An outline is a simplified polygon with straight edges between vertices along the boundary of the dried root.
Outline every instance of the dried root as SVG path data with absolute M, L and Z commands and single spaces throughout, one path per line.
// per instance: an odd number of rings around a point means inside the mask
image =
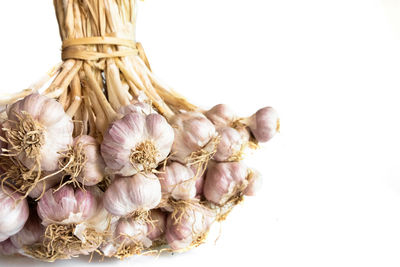
M 157 165 L 157 159 L 159 155 L 159 153 L 156 148 L 152 141 L 147 140 L 136 146 L 136 147 L 132 152 L 130 156 L 130 160 L 131 164 L 135 166 L 135 165 L 139 164 L 143 166 L 143 171 L 146 172 L 151 172 Z
M 105 234 L 99 233 L 92 229 L 86 229 L 84 235 L 86 242 L 84 242 L 74 235 L 76 225 L 63 225 L 51 224 L 46 229 L 43 242 L 29 246 L 24 246 L 24 252 L 28 255 L 40 260 L 48 262 L 53 262 L 58 259 L 68 259 L 83 253 L 87 254 L 94 251 L 104 242 Z
M 204 173 L 207 167 L 208 163 L 217 151 L 217 147 L 220 141 L 220 136 L 215 136 L 217 137 L 212 138 L 208 144 L 203 148 L 199 150 L 192 153 L 187 160 L 187 165 L 190 166 L 196 166 L 197 170 L 195 177 L 201 177 Z
M 79 143 L 73 147 L 71 146 L 66 150 L 58 153 L 61 155 L 59 162 L 60 169 L 65 173 L 63 180 L 59 188 L 63 187 L 64 185 L 71 184 L 75 186 L 80 188 L 84 188 L 84 182 L 81 187 L 78 178 L 83 170 L 88 159 L 84 151 L 85 145 L 81 143 Z M 68 180 L 64 182 L 64 178 L 68 175 Z

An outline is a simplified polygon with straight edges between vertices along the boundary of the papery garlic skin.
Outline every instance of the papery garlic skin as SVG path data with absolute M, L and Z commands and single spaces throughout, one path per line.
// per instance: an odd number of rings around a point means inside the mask
M 190 167 L 188 167 L 177 162 L 172 162 L 165 167 L 165 169 L 162 169 L 158 175 L 157 175 L 160 181 L 163 194 L 166 194 L 177 200 L 186 200 L 193 199 L 196 194 L 196 185 L 195 174 Z
M 37 210 L 39 216 L 42 220 L 42 224 L 46 226 L 53 223 L 62 224 L 78 224 L 88 220 L 96 214 L 98 207 L 97 199 L 93 195 L 90 190 L 84 191 L 80 189 L 73 190 L 73 186 L 67 185 L 56 191 L 48 189 L 38 203 Z
M 152 223 L 147 223 L 148 230 L 147 233 L 147 237 L 152 241 L 160 239 L 165 232 L 166 230 L 167 213 L 164 212 L 158 209 L 152 209 L 150 213 L 149 218 L 151 222 Z
M 271 107 L 266 107 L 259 110 L 246 121 L 252 133 L 258 142 L 268 142 L 279 130 L 280 125 L 278 113 Z
M 26 199 L 23 199 L 21 194 L 12 191 L 11 189 L 4 185 L 2 189 L 0 189 L 0 242 L 1 242 L 7 239 L 11 236 L 19 232 L 23 227 L 29 216 L 29 208 Z
M 214 155 L 213 159 L 220 162 L 229 161 L 234 157 L 239 155 L 245 142 L 242 137 L 240 133 L 236 130 L 230 127 L 222 127 L 217 129 L 220 136 L 220 141 L 218 144 L 216 153 Z
M 13 244 L 10 239 L 6 239 L 5 241 L 0 242 L 0 255 L 9 256 L 13 255 L 18 254 L 18 250 Z
M 208 169 L 204 185 L 204 194 L 205 198 L 215 204 L 222 205 L 226 203 L 239 189 L 243 189 L 247 184 L 246 180 L 248 173 L 248 168 L 241 162 L 229 162 L 227 163 L 219 163 L 215 164 Z
M 243 193 L 247 196 L 254 196 L 261 190 L 263 183 L 263 179 L 261 173 L 256 170 L 252 169 L 252 171 L 251 169 L 247 178 L 248 184 Z
M 125 216 L 137 211 L 146 211 L 155 208 L 160 203 L 162 196 L 160 183 L 158 179 L 154 174 L 150 173 L 142 174 L 140 173 L 130 177 L 120 177 L 114 180 L 105 193 L 104 198 L 104 206 L 110 213 L 116 216 Z
M 233 110 L 227 105 L 223 104 L 218 104 L 206 112 L 205 111 L 205 116 L 215 125 L 219 127 L 224 126 L 229 126 L 235 119 L 235 114 Z
M 111 124 L 109 128 L 106 132 L 101 147 L 101 153 L 109 169 L 114 172 L 126 176 L 130 176 L 146 168 L 147 170 L 156 168 L 159 163 L 167 157 L 171 150 L 172 144 L 174 140 L 174 131 L 162 115 L 156 114 L 145 115 L 141 113 L 136 112 L 128 114 L 121 119 Z M 145 162 L 140 162 L 134 158 L 139 155 Z
M 105 163 L 100 153 L 100 144 L 96 140 L 96 139 L 90 136 L 86 135 L 82 135 L 74 139 L 74 144 L 72 145 L 76 148 L 82 146 L 83 150 L 82 153 L 84 153 L 86 160 L 85 164 L 82 170 L 76 178 L 79 182 L 87 186 L 92 186 L 97 184 L 102 181 L 105 175 Z
M 138 101 L 134 101 L 134 102 L 126 106 L 121 107 L 119 111 L 120 114 L 125 115 L 129 114 L 130 113 L 134 113 L 136 112 L 141 113 L 147 115 L 154 113 L 156 113 L 154 109 L 153 109 L 151 105 L 145 102 Z
M 55 100 L 39 94 L 32 94 L 18 101 L 9 107 L 7 111 L 8 119 L 14 122 L 20 123 L 18 116 L 25 117 L 25 114 L 29 114 L 37 125 L 41 128 L 40 135 L 42 140 L 40 145 L 38 158 L 34 158 L 23 151 L 18 154 L 18 159 L 27 167 L 32 169 L 35 165 L 37 160 L 39 160 L 41 169 L 45 171 L 55 171 L 58 167 L 60 155 L 58 152 L 66 150 L 73 141 L 72 135 L 73 131 L 73 123 L 71 118 L 65 113 L 62 105 Z M 7 123 L 7 128 L 11 130 L 16 130 L 16 123 Z M 9 149 L 13 150 L 13 146 L 9 144 Z
M 175 139 L 172 148 L 172 154 L 171 159 L 178 161 L 183 164 L 187 164 L 188 160 L 192 153 L 200 150 L 206 146 L 213 138 L 217 136 L 216 130 L 214 125 L 203 114 L 196 112 L 187 112 L 185 113 L 181 113 L 177 115 L 172 119 L 172 123 L 175 133 Z
M 15 247 L 19 249 L 23 248 L 23 246 L 30 245 L 37 243 L 41 241 L 45 233 L 45 228 L 44 228 L 36 214 L 32 213 L 31 214 L 31 215 L 21 231 L 20 231 L 16 234 L 10 237 L 10 240 Z
M 170 247 L 174 250 L 181 250 L 187 248 L 199 237 L 207 233 L 211 225 L 215 219 L 215 214 L 205 208 L 199 205 L 198 207 L 186 210 L 182 217 L 181 221 L 175 221 L 171 214 L 167 217 L 167 227 L 165 235 L 167 241 Z M 178 217 L 182 214 L 177 214 Z

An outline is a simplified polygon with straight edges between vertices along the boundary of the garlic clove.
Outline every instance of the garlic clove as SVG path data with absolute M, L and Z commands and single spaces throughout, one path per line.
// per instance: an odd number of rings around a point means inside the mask
M 263 181 L 261 173 L 256 170 L 252 169 L 252 171 L 251 169 L 247 178 L 248 184 L 244 191 L 244 194 L 247 196 L 255 196 L 257 192 L 259 192 L 260 191 L 262 187 Z
M 184 113 L 177 114 L 172 120 L 172 124 L 175 132 L 175 138 L 174 143 L 172 147 L 172 154 L 171 159 L 178 161 L 183 164 L 187 164 L 190 159 L 191 154 L 200 150 L 204 148 L 213 138 L 217 136 L 216 130 L 214 125 L 203 114 L 196 112 L 188 112 Z
M 148 172 L 157 167 L 158 164 L 167 157 L 170 152 L 174 138 L 174 134 L 172 128 L 162 115 L 156 114 L 147 115 L 135 112 L 128 114 L 121 119 L 113 123 L 106 132 L 101 147 L 101 153 L 109 169 L 114 172 L 126 176 L 130 176 L 142 170 Z
M 105 193 L 104 198 L 104 207 L 112 214 L 116 216 L 125 216 L 134 212 L 146 211 L 155 208 L 160 203 L 162 196 L 160 183 L 157 177 L 151 173 L 143 174 L 139 173 L 130 177 L 120 177 L 114 180 Z
M 7 239 L 11 236 L 19 232 L 23 227 L 29 216 L 29 210 L 27 201 L 18 193 L 14 192 L 4 184 L 0 190 L 0 242 L 1 242 Z
M 151 223 L 147 223 L 148 230 L 147 235 L 148 238 L 153 241 L 156 240 L 160 239 L 165 232 L 166 228 L 167 214 L 159 209 L 152 209 L 149 216 Z
M 246 179 L 248 174 L 248 168 L 241 162 L 229 162 L 227 163 L 219 163 L 215 164 L 208 169 L 204 185 L 204 195 L 206 199 L 218 205 L 222 205 L 226 203 L 229 199 L 244 190 L 247 185 Z
M 205 111 L 205 116 L 215 125 L 219 127 L 223 126 L 227 126 L 231 124 L 235 119 L 234 111 L 227 105 L 223 104 L 218 104 L 206 112 Z
M 187 167 L 177 162 L 172 162 L 165 167 L 165 169 L 162 169 L 158 176 L 161 184 L 162 192 L 169 195 L 177 200 L 186 200 L 193 199 L 196 194 L 196 179 L 195 174 L 190 167 Z
M 270 107 L 266 107 L 259 110 L 247 120 L 247 123 L 257 141 L 262 142 L 267 142 L 278 132 L 280 127 L 280 123 L 278 114 L 274 108 Z
M 230 127 L 222 127 L 217 129 L 220 136 L 220 141 L 217 146 L 217 150 L 214 155 L 213 159 L 220 162 L 231 161 L 240 158 L 242 149 L 245 142 L 241 134 L 236 130 Z
M 78 224 L 87 220 L 88 220 L 95 215 L 98 208 L 98 204 L 95 197 L 90 190 L 84 191 L 81 189 L 74 190 L 72 186 L 66 185 L 61 188 L 57 191 L 50 189 L 45 193 L 38 203 L 37 210 L 39 216 L 42 220 L 42 224 L 46 226 L 53 223 L 62 224 Z

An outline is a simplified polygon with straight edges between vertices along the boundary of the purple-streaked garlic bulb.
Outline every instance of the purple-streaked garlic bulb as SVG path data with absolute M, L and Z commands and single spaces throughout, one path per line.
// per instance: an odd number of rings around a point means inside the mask
M 199 242 L 203 240 L 208 232 L 211 225 L 215 219 L 215 214 L 211 211 L 200 205 L 196 207 L 188 209 L 181 215 L 182 211 L 179 211 L 174 218 L 171 213 L 167 219 L 167 226 L 165 236 L 168 243 L 170 247 L 174 250 L 182 250 L 192 246 Z M 181 218 L 178 220 L 175 218 Z
M 41 224 L 40 220 L 34 212 L 31 212 L 31 214 L 28 220 L 21 231 L 20 231 L 16 234 L 10 237 L 10 239 L 12 243 L 16 248 L 20 249 L 24 247 L 24 246 L 31 245 L 37 243 L 41 241 L 45 233 L 45 228 Z
M 135 244 L 136 245 L 140 244 L 145 248 L 152 246 L 152 241 L 147 237 L 148 233 L 148 227 L 146 222 L 142 220 L 133 218 L 121 218 L 118 223 L 114 234 L 117 239 L 117 243 L 127 245 Z
M 152 241 L 160 239 L 165 232 L 166 228 L 167 214 L 159 209 L 154 209 L 150 211 L 149 217 L 150 221 L 147 225 L 148 229 L 147 237 Z
M 13 255 L 18 254 L 18 250 L 13 244 L 10 239 L 6 239 L 5 241 L 0 242 L 0 255 L 9 256 Z
M 151 105 L 145 102 L 138 101 L 134 101 L 134 102 L 126 106 L 121 107 L 119 111 L 119 113 L 125 116 L 126 115 L 130 113 L 134 113 L 136 112 L 148 115 L 155 112 Z
M 29 216 L 29 208 L 26 199 L 22 199 L 22 195 L 13 191 L 5 185 L 0 189 L 0 242 L 1 242 L 7 239 L 11 236 L 19 232 L 23 227 Z
M 256 170 L 252 169 L 251 169 L 247 178 L 248 184 L 243 193 L 247 196 L 255 196 L 257 193 L 262 187 L 263 181 L 261 173 Z
M 174 131 L 163 116 L 156 114 L 145 115 L 141 113 L 135 112 L 127 115 L 112 124 L 106 132 L 101 147 L 101 152 L 108 168 L 114 172 L 125 176 L 129 176 L 135 174 L 140 171 L 144 170 L 148 172 L 157 167 L 159 163 L 167 157 L 171 150 L 174 139 Z
M 72 143 L 73 123 L 70 117 L 65 113 L 62 105 L 55 100 L 39 94 L 32 94 L 10 106 L 7 111 L 9 121 L 2 126 L 11 152 L 17 154 L 18 159 L 28 168 L 33 168 L 40 162 L 40 168 L 45 171 L 53 171 L 57 170 L 60 156 L 59 152 L 67 149 Z
M 186 200 L 193 199 L 196 195 L 196 179 L 194 171 L 190 168 L 177 162 L 172 162 L 162 169 L 158 175 L 157 175 L 161 183 L 162 193 L 171 197 L 177 200 Z
M 218 104 L 209 110 L 205 112 L 205 116 L 215 125 L 218 127 L 225 126 L 229 126 L 235 119 L 234 111 L 227 105 L 223 104 Z
M 218 163 L 214 164 L 208 169 L 204 185 L 204 195 L 206 199 L 215 204 L 221 205 L 225 204 L 228 200 L 236 194 L 244 190 L 247 185 L 248 168 L 241 162 L 230 162 L 226 163 Z
M 98 209 L 98 204 L 95 197 L 90 190 L 83 191 L 82 189 L 75 189 L 69 185 L 65 185 L 57 191 L 50 189 L 45 193 L 38 203 L 37 209 L 39 217 L 42 219 L 42 224 L 46 226 L 53 223 L 66 225 L 69 224 L 78 224 L 86 221 L 95 215 Z
M 238 159 L 240 159 L 240 155 L 243 147 L 246 142 L 241 135 L 237 130 L 230 127 L 222 127 L 217 129 L 220 136 L 220 141 L 218 144 L 216 153 L 214 155 L 213 159 L 220 162 L 228 161 L 232 161 Z
M 280 123 L 278 113 L 271 107 L 266 107 L 259 110 L 253 115 L 247 119 L 245 119 L 245 122 L 249 127 L 252 133 L 258 142 L 268 142 L 278 131 L 279 133 Z
M 211 141 L 217 136 L 216 130 L 214 125 L 203 114 L 196 112 L 188 112 L 186 113 L 181 113 L 177 115 L 173 118 L 172 123 L 175 133 L 175 139 L 172 148 L 172 159 L 180 162 L 184 164 L 190 163 L 191 159 L 190 158 L 193 152 L 198 152 L 203 149 L 206 151 L 209 149 L 206 145 L 213 145 Z M 211 147 L 210 149 L 215 149 Z
M 75 138 L 72 147 L 62 155 L 64 156 L 62 164 L 65 170 L 66 174 L 71 176 L 84 185 L 88 186 L 92 186 L 97 184 L 102 181 L 105 175 L 105 163 L 100 153 L 100 144 L 92 137 L 87 135 L 83 135 Z
M 151 173 L 143 174 L 139 173 L 130 177 L 122 177 L 115 179 L 105 192 L 104 199 L 104 206 L 110 213 L 116 216 L 125 216 L 135 212 L 147 211 L 153 209 L 160 203 L 162 196 L 160 183 L 157 177 Z

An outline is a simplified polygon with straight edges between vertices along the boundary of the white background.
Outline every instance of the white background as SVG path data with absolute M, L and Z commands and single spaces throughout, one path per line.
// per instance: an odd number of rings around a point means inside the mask
M 281 134 L 248 159 L 250 165 L 258 168 L 265 176 L 264 186 L 260 194 L 239 206 L 222 226 L 222 234 L 215 246 L 212 238 L 207 245 L 185 254 L 157 258 L 139 257 L 121 262 L 108 260 L 102 263 L 94 262 L 95 266 L 221 266 L 400 266 L 400 93 L 400 0 L 394 0 L 200 0 L 147 0 L 140 4 L 137 39 L 142 42 L 155 72 L 169 84 L 197 104 L 208 107 L 221 102 L 230 104 L 242 115 L 249 115 L 260 107 L 271 105 L 279 110 L 282 125 Z M 2 93 L 23 89 L 40 77 L 59 60 L 60 53 L 58 31 L 51 1 L 18 0 L 2 2 L 0 10 L 0 89 Z M 45 264 L 19 258 L 0 258 L 0 266 L 45 266 Z M 72 261 L 75 266 L 88 266 L 87 258 Z M 68 266 L 68 262 L 59 262 L 56 266 Z

